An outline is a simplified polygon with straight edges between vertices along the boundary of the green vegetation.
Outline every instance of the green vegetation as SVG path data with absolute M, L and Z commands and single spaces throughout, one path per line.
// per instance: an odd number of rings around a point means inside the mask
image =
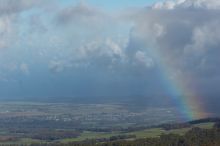
M 184 123 L 174 123 L 175 119 L 175 116 L 172 112 L 173 108 L 140 108 L 130 107 L 126 105 L 118 104 L 108 104 L 110 105 L 100 104 L 81 105 L 79 104 L 57 104 L 25 103 L 5 103 L 0 105 L 0 145 L 31 145 L 34 143 L 37 145 L 41 143 L 50 145 L 59 144 L 82 143 L 91 143 L 95 144 L 110 143 L 117 141 L 135 141 L 141 139 L 159 139 L 163 135 L 172 135 L 183 136 L 193 128 L 197 127 L 203 129 L 208 130 L 212 129 L 213 125 L 220 119 L 216 118 L 203 119 Z M 155 115 L 152 117 L 152 112 Z M 153 122 L 156 125 L 152 125 Z
M 55 141 L 58 142 L 63 143 L 78 142 L 88 140 L 101 139 L 105 139 L 103 140 L 109 139 L 114 136 L 123 135 L 134 135 L 137 137 L 134 139 L 151 138 L 158 138 L 162 135 L 167 134 L 173 134 L 182 136 L 184 135 L 194 127 L 196 127 L 204 129 L 212 129 L 213 125 L 214 127 L 214 122 L 209 122 L 205 123 L 201 123 L 192 125 L 192 127 L 183 128 L 178 129 L 166 130 L 162 129 L 164 128 L 151 128 L 142 130 L 138 130 L 133 132 L 125 132 L 121 131 L 107 132 L 101 132 L 83 131 L 78 137 L 74 138 L 65 138 L 58 140 Z M 41 143 L 50 143 L 52 142 L 48 140 L 44 140 L 29 138 L 23 138 L 9 142 L 8 141 L 4 142 L 1 142 L 0 144 L 22 144 Z M 2 131 L 1 130 L 2 134 L 6 134 L 10 132 L 5 131 Z
M 68 142 L 79 141 L 83 141 L 87 139 L 91 139 L 106 138 L 110 138 L 111 136 L 115 136 L 121 134 L 118 132 L 113 132 L 109 133 L 103 132 L 96 132 L 84 131 L 80 136 L 76 138 L 72 138 L 66 139 L 61 140 L 61 142 Z
M 169 130 L 167 131 L 161 128 L 151 128 L 143 130 L 132 132 L 112 132 L 108 133 L 102 132 L 94 132 L 84 131 L 79 137 L 75 138 L 65 139 L 61 140 L 61 142 L 66 142 L 83 141 L 89 139 L 96 139 L 105 138 L 109 138 L 113 136 L 122 135 L 136 135 L 137 140 L 138 139 L 143 138 L 154 138 L 159 137 L 163 134 L 172 134 L 183 135 L 192 129 L 191 127 L 189 128 L 184 128 Z M 213 128 L 214 124 L 213 122 L 207 122 L 209 123 L 204 123 L 192 125 L 194 126 L 192 127 L 196 127 L 204 129 L 209 129 Z
M 162 133 L 166 132 L 162 129 L 160 128 L 150 128 L 152 129 L 148 129 L 140 131 L 139 131 L 128 133 L 126 134 L 132 134 L 136 135 L 137 138 L 144 138 L 159 137 Z
M 198 127 L 204 129 L 209 129 L 213 128 L 213 127 L 215 123 L 213 122 L 209 122 L 205 123 L 195 124 L 194 127 Z
M 31 146 L 219 146 L 220 144 L 220 123 L 216 123 L 213 128 L 209 129 L 208 128 L 204 129 L 198 128 L 199 127 L 194 127 L 190 130 L 185 133 L 185 134 L 181 135 L 170 133 L 172 134 L 163 134 L 158 137 L 130 139 L 131 140 L 125 139 L 121 140 L 116 138 L 121 138 L 121 136 L 115 137 L 102 142 L 100 142 L 96 140 L 88 140 L 80 142 L 59 143 L 47 144 L 31 144 Z M 203 126 L 206 125 L 205 128 L 208 125 L 211 125 L 211 123 L 205 123 L 201 125 Z M 158 129 L 152 129 L 150 130 L 154 130 L 150 132 L 154 132 L 160 130 Z M 201 126 L 199 123 L 198 126 Z

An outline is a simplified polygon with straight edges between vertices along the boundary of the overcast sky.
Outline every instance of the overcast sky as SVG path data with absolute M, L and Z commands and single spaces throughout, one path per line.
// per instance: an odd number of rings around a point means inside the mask
M 128 97 L 162 97 L 172 94 L 169 86 L 175 86 L 176 82 L 182 84 L 180 88 L 184 88 L 183 92 L 188 91 L 190 93 L 174 93 L 177 94 L 195 94 L 201 97 L 207 104 L 212 103 L 216 103 L 220 91 L 218 88 L 220 85 L 220 71 L 219 67 L 220 59 L 220 16 L 220 0 L 178 0 L 174 1 L 140 0 L 86 0 L 82 1 L 74 0 L 0 0 L 0 91 L 0 98 L 25 97 L 25 98 L 60 97 L 113 97 L 121 98 Z

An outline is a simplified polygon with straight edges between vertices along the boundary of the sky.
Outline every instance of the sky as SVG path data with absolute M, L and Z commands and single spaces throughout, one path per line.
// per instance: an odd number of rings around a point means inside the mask
M 101 8 L 109 11 L 109 10 L 111 11 L 119 9 L 122 9 L 130 7 L 142 7 L 152 5 L 152 4 L 157 2 L 160 0 L 135 0 L 137 1 L 131 0 L 119 0 L 121 1 L 115 0 L 86 0 L 82 1 L 78 0 L 64 0 L 59 2 L 63 3 L 61 4 L 65 6 L 67 6 L 68 5 L 80 3 L 84 3 L 98 7 L 102 7 Z
M 166 103 L 173 104 L 181 102 L 193 109 L 197 106 L 208 111 L 218 109 L 220 79 L 219 58 L 220 37 L 219 24 L 220 2 L 216 0 L 114 0 L 37 0 L 0 0 L 0 99 L 43 99 L 48 97 L 55 98 L 82 98 L 86 100 L 105 99 L 131 99 L 159 105 Z

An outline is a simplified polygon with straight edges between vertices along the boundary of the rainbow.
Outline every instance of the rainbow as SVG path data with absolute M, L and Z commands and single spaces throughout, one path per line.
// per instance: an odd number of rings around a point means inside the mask
M 184 79 L 183 77 L 173 78 L 170 77 L 170 74 L 174 72 L 174 70 L 166 66 L 168 65 L 164 63 L 161 67 L 162 72 L 161 75 L 164 79 L 169 90 L 170 96 L 175 103 L 175 104 L 178 108 L 179 113 L 182 114 L 185 118 L 185 120 L 190 120 L 203 118 L 207 117 L 207 114 L 205 112 L 205 108 L 202 104 L 201 106 L 200 96 L 195 94 L 194 91 L 190 90 L 187 86 L 187 84 Z
M 181 114 L 184 118 L 184 120 L 191 120 L 204 118 L 209 116 L 208 115 L 205 111 L 205 109 L 204 105 L 202 105 L 200 96 L 193 90 L 188 87 L 188 83 L 185 81 L 186 77 L 182 76 L 175 77 L 171 77 L 176 71 L 172 66 L 173 62 L 169 59 L 173 58 L 169 55 L 171 54 L 166 54 L 160 51 L 160 49 L 156 49 L 154 46 L 155 49 L 149 49 L 150 52 L 153 56 L 154 60 L 156 60 L 158 65 L 159 65 L 159 69 L 161 78 L 168 89 L 170 95 L 169 95 L 172 100 L 175 104 L 176 107 L 178 107 L 178 111 L 177 113 Z

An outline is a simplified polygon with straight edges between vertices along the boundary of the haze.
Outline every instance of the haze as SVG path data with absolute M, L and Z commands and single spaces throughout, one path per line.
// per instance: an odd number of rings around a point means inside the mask
M 216 0 L 188 0 L 166 1 L 167 2 L 148 0 L 109 1 L 87 0 L 89 1 L 63 0 L 0 0 L 0 94 L 1 100 L 24 100 L 28 101 L 50 99 L 52 102 L 55 97 L 61 101 L 67 99 L 76 99 L 95 103 L 104 100 L 116 101 L 131 100 L 145 105 L 176 105 L 177 99 L 172 98 L 183 96 L 189 101 L 196 98 L 199 105 L 205 108 L 207 112 L 215 112 L 219 110 L 220 80 L 219 58 L 220 34 L 220 2 Z

